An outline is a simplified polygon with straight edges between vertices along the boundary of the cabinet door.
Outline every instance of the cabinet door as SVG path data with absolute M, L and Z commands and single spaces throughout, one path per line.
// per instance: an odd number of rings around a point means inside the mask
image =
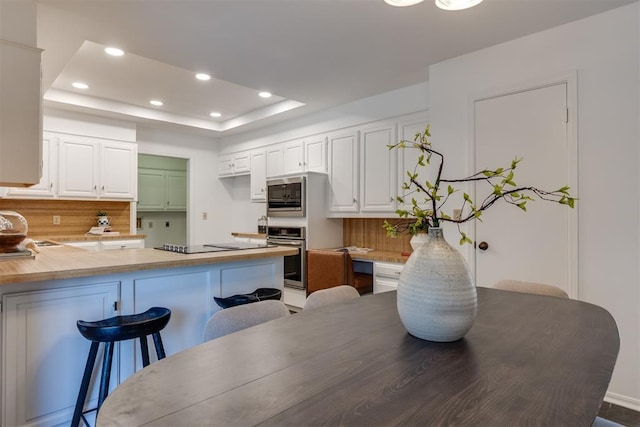
M 136 195 L 137 163 L 137 145 L 129 143 L 107 142 L 102 142 L 100 151 L 101 167 L 101 181 L 99 191 L 100 198 L 109 199 L 119 199 L 134 200 Z
M 233 156 L 233 174 L 248 174 L 251 170 L 251 161 L 249 153 L 240 153 Z
M 418 195 L 402 188 L 405 181 L 407 181 L 407 171 L 413 171 L 417 164 L 419 156 L 423 153 L 418 149 L 414 148 L 408 142 L 406 148 L 397 149 L 398 161 L 398 195 L 405 200 L 405 204 L 398 204 L 398 208 L 410 210 L 412 205 L 411 199 L 415 198 L 419 205 L 423 208 L 428 208 L 424 201 L 424 195 Z M 405 121 L 398 122 L 398 142 L 401 140 L 413 142 L 416 133 L 424 131 L 427 122 L 427 118 L 415 118 Z M 421 168 L 420 174 L 420 178 L 423 182 L 427 180 L 434 184 L 437 173 L 437 168 L 433 167 Z
M 323 137 L 315 139 L 309 139 L 305 141 L 305 169 L 308 171 L 313 172 L 326 173 L 327 172 L 326 151 L 326 139 Z
M 115 316 L 114 304 L 118 296 L 118 282 L 76 286 L 54 290 L 8 294 L 4 296 L 3 324 L 6 332 L 3 336 L 3 369 L 2 373 L 3 425 L 67 425 L 71 419 L 89 349 L 90 343 L 77 331 L 76 320 L 96 320 Z M 116 349 L 110 386 L 112 390 L 118 385 L 118 358 Z M 86 408 L 96 407 L 98 381 L 94 381 L 90 397 L 87 401 Z
M 233 160 L 231 156 L 224 156 L 219 158 L 218 165 L 218 176 L 229 176 L 233 174 Z
M 138 199 L 137 210 L 142 211 L 151 211 L 164 210 L 165 206 L 165 176 L 164 171 L 152 169 L 139 169 L 138 174 Z
M 50 198 L 54 197 L 56 193 L 55 179 L 57 171 L 57 138 L 51 136 L 45 135 L 42 144 L 42 177 L 39 183 L 30 187 L 19 187 L 9 188 L 7 192 L 7 196 L 12 197 L 27 197 Z
M 361 129 L 361 140 L 360 147 L 361 159 L 360 166 L 361 197 L 360 212 L 393 213 L 396 208 L 396 195 L 397 187 L 396 183 L 397 157 L 396 150 L 389 150 L 389 145 L 396 142 L 396 128 L 395 123 L 385 123 L 378 126 Z
M 284 174 L 299 173 L 304 171 L 304 157 L 303 140 L 297 141 L 285 144 L 284 148 L 283 155 Z
M 265 151 L 259 151 L 252 153 L 251 158 L 250 198 L 251 202 L 266 202 L 266 174 L 267 164 Z
M 178 171 L 166 171 L 165 185 L 166 187 L 166 200 L 165 205 L 167 210 L 182 211 L 187 210 L 187 185 L 186 172 Z
M 12 43 L 0 43 L 0 86 L 1 90 L 0 117 L 0 182 L 4 185 L 30 185 L 37 184 L 41 177 L 42 104 L 41 81 L 41 50 Z M 9 13 L 2 19 L 10 22 Z M 19 28 L 25 25 L 12 24 Z
M 206 270 L 146 278 L 134 279 L 132 293 L 133 307 L 129 307 L 134 312 L 139 313 L 156 306 L 169 308 L 172 312 L 169 324 L 161 332 L 161 334 L 167 357 L 186 349 L 202 343 L 203 334 L 205 325 L 211 314 L 213 302 L 213 296 L 211 292 L 211 270 Z M 124 354 L 130 354 L 135 353 L 135 358 L 131 360 L 123 360 L 123 376 L 127 375 L 142 368 L 139 344 L 129 341 L 123 344 Z M 149 351 L 152 362 L 156 360 L 155 351 Z M 149 336 L 150 349 L 153 349 L 153 344 Z M 130 291 L 125 289 L 125 294 Z
M 359 212 L 358 197 L 359 186 L 358 179 L 358 131 L 352 131 L 333 135 L 328 138 L 329 159 L 330 205 L 330 212 L 339 214 L 342 213 L 355 213 Z
M 267 150 L 267 177 L 272 177 L 282 175 L 284 174 L 284 164 L 283 147 L 280 145 L 273 147 L 269 147 Z
M 97 163 L 99 148 L 98 144 L 92 141 L 76 140 L 65 137 L 59 140 L 59 146 L 58 191 L 59 196 L 65 197 L 84 198 L 96 198 L 98 194 L 97 179 Z

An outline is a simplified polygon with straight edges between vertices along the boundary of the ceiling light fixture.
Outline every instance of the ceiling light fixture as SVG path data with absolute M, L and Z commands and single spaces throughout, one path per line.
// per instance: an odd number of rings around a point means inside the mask
M 88 89 L 89 87 L 86 83 L 78 82 L 74 82 L 73 81 L 72 86 L 78 89 Z
M 411 6 L 420 3 L 425 0 L 384 0 L 385 2 L 386 3 L 392 6 L 401 7 Z
M 263 98 L 269 98 L 273 95 L 269 92 L 264 91 L 259 93 L 259 96 Z
M 211 76 L 205 73 L 199 73 L 195 75 L 196 79 L 203 81 L 207 81 L 211 79 Z
M 436 6 L 442 9 L 447 10 L 461 10 L 473 7 L 477 5 L 484 0 L 435 0 Z
M 164 103 L 162 101 L 158 100 L 150 100 L 149 103 L 155 106 L 162 106 Z
M 218 118 L 222 116 L 222 114 L 218 112 L 211 112 L 210 115 L 211 117 Z
M 122 56 L 124 55 L 124 51 L 121 49 L 113 47 L 108 47 L 103 50 L 106 52 L 106 53 L 112 56 Z

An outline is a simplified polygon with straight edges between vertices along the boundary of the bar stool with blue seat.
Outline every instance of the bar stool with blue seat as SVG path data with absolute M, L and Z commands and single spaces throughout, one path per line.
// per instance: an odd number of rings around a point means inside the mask
M 93 322 L 78 320 L 77 325 L 79 331 L 87 339 L 91 341 L 91 345 L 78 396 L 71 425 L 73 427 L 78 427 L 81 417 L 86 424 L 88 424 L 83 414 L 94 410 L 99 411 L 108 394 L 114 344 L 116 342 L 139 338 L 141 348 L 143 367 L 150 365 L 147 341 L 147 336 L 152 335 L 158 361 L 166 356 L 160 334 L 161 330 L 168 324 L 171 313 L 169 309 L 161 307 L 153 307 L 143 313 L 119 316 Z M 97 408 L 82 412 L 83 410 L 100 342 L 105 344 L 100 383 L 98 403 Z

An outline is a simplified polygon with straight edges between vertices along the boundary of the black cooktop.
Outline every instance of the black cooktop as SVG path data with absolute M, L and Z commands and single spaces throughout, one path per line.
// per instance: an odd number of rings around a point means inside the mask
M 186 245 L 164 244 L 160 247 L 156 247 L 155 249 L 179 253 L 190 254 L 214 252 L 230 251 L 239 250 L 264 248 L 276 246 L 274 245 L 237 242 L 230 242 L 228 243 L 220 243 L 197 245 Z

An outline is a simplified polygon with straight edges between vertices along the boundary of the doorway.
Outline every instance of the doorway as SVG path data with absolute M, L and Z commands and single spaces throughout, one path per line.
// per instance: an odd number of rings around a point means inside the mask
M 495 168 L 510 165 L 514 158 L 522 158 L 515 172 L 515 182 L 520 186 L 531 186 L 552 191 L 566 185 L 571 187 L 572 195 L 577 196 L 575 172 L 577 165 L 577 154 L 569 121 L 569 81 L 562 81 L 557 83 L 534 87 L 474 101 L 475 168 Z M 545 283 L 560 287 L 572 297 L 577 297 L 577 211 L 558 204 L 538 200 L 527 203 L 527 213 L 505 203 L 497 203 L 483 220 L 475 223 L 476 243 L 486 242 L 488 247 L 478 244 L 474 254 L 476 283 L 480 286 L 490 286 L 502 278 Z M 484 197 L 479 183 L 475 199 Z
M 166 243 L 187 245 L 188 213 L 188 188 L 187 181 L 188 159 L 155 155 L 138 154 L 138 191 L 137 214 L 137 232 L 145 235 L 145 247 L 156 247 Z

